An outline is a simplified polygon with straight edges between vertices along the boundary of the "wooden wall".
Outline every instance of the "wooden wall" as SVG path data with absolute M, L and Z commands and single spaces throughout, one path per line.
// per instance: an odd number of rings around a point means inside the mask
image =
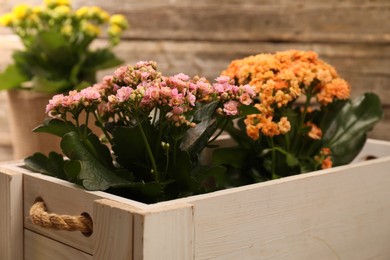
M 75 7 L 86 5 L 97 5 L 113 13 L 124 13 L 130 21 L 131 29 L 126 31 L 124 39 L 115 50 L 126 62 L 132 64 L 140 60 L 154 60 L 158 62 L 160 70 L 167 75 L 182 72 L 192 75 L 203 75 L 210 79 L 214 78 L 234 59 L 262 52 L 271 52 L 289 49 L 313 50 L 319 53 L 321 58 L 335 66 L 341 75 L 351 83 L 353 97 L 370 90 L 381 96 L 386 118 L 370 133 L 370 137 L 390 140 L 390 2 L 386 0 L 296 0 L 292 1 L 284 0 L 184 0 L 112 1 L 100 0 L 96 1 L 78 0 L 72 2 Z M 17 39 L 6 29 L 0 28 L 0 70 L 11 61 L 10 56 L 13 49 L 19 47 Z M 38 4 L 42 1 L 34 0 L 0 0 L 0 14 L 10 11 L 13 5 L 20 3 Z M 5 127 L 1 126 L 2 136 L 7 136 Z M 1 102 L 1 112 L 5 103 Z M 1 118 L 6 114 L 0 113 Z

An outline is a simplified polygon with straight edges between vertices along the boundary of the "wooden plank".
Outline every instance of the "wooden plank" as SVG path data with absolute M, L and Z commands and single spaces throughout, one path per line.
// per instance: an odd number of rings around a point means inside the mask
M 383 26 L 390 18 L 390 4 L 384 0 L 375 2 L 367 0 L 355 1 L 351 0 L 340 3 L 335 1 L 324 4 L 322 0 L 308 1 L 303 0 L 295 1 L 252 1 L 248 2 L 234 1 L 223 2 L 219 1 L 199 1 L 194 2 L 184 1 L 145 1 L 141 2 L 133 1 L 112 2 L 103 0 L 97 1 L 74 1 L 75 8 L 84 5 L 98 5 L 113 13 L 119 12 L 125 14 L 133 28 L 126 31 L 125 36 L 131 39 L 151 39 L 158 40 L 165 39 L 233 41 L 285 41 L 308 42 L 349 42 L 390 43 L 390 35 L 387 27 Z M 9 2 L 2 0 L 3 12 L 10 10 L 14 4 L 21 0 Z M 36 0 L 23 1 L 31 4 L 36 3 Z
M 23 183 L 23 177 L 21 173 L 16 173 L 10 172 L 2 167 L 0 167 L 0 253 L 1 259 L 8 260 L 19 260 L 23 259 Z
M 158 203 L 156 209 L 151 208 L 143 214 L 134 214 L 134 259 L 152 260 L 156 259 L 167 260 L 187 260 L 194 259 L 194 235 L 193 210 L 191 204 L 185 204 L 175 203 L 174 205 L 165 207 L 158 207 Z
M 123 203 L 117 202 L 110 200 L 102 199 L 100 200 L 96 200 L 94 204 L 94 219 L 96 220 L 94 224 L 95 242 L 94 251 L 93 253 L 94 259 L 113 259 L 118 260 L 133 259 L 133 215 L 140 210 L 136 208 Z
M 390 259 L 390 250 L 388 243 L 390 239 L 390 226 L 388 222 L 390 215 L 390 176 L 387 170 L 390 166 L 390 157 L 331 169 L 238 188 L 181 200 L 194 205 L 195 241 L 195 259 L 361 259 Z
M 69 260 L 92 260 L 92 256 L 81 251 L 65 245 L 56 241 L 43 236 L 26 229 L 24 232 L 25 244 L 25 256 L 24 260 L 50 260 L 54 259 Z
M 350 82 L 352 89 L 352 95 L 355 96 L 367 91 L 374 91 L 382 96 L 384 104 L 390 104 L 390 92 L 386 90 L 390 83 L 390 71 L 385 68 L 390 67 L 390 45 L 371 45 L 317 44 L 298 44 L 294 43 L 282 44 L 258 43 L 224 43 L 206 42 L 140 41 L 122 43 L 114 49 L 117 55 L 125 59 L 125 63 L 133 64 L 140 60 L 154 60 L 158 62 L 158 69 L 162 71 L 165 75 L 170 75 L 182 72 L 191 75 L 200 75 L 212 80 L 218 76 L 222 70 L 226 69 L 231 60 L 263 52 L 273 52 L 291 49 L 313 50 L 317 52 L 322 59 L 331 64 L 339 71 L 340 75 Z M 12 51 L 18 47 L 18 42 L 17 38 L 10 36 L 3 39 L 0 43 L 0 48 L 4 47 L 4 56 L 11 57 Z M 9 60 L 0 61 L 0 68 L 4 67 L 12 61 Z M 112 72 L 114 68 L 99 73 L 99 78 L 107 74 Z M 97 45 L 101 46 L 104 42 L 99 42 Z

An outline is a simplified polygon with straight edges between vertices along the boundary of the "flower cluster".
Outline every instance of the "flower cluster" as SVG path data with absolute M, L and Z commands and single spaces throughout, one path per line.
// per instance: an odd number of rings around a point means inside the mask
M 256 180 L 273 179 L 285 176 L 319 169 L 323 169 L 349 162 L 352 156 L 345 160 L 339 159 L 346 155 L 340 153 L 350 146 L 352 155 L 361 148 L 363 138 L 358 131 L 362 128 L 359 124 L 345 119 L 359 117 L 356 113 L 361 114 L 360 107 L 367 106 L 374 107 L 371 116 L 378 120 L 381 114 L 380 103 L 375 95 L 366 95 L 360 100 L 350 101 L 350 85 L 339 76 L 334 67 L 320 59 L 316 53 L 312 51 L 289 50 L 273 53 L 256 55 L 233 61 L 221 74 L 234 80 L 236 84 L 249 84 L 254 87 L 253 109 L 227 130 L 236 141 L 241 152 L 245 154 L 246 159 L 238 158 L 236 162 L 230 157 L 226 157 L 226 164 L 233 168 L 239 167 L 243 180 L 252 179 Z M 223 155 L 229 153 L 227 149 L 220 153 L 222 157 L 217 157 L 219 162 L 225 160 Z M 348 139 L 354 134 L 355 142 Z M 246 132 L 246 136 L 241 136 L 240 132 Z M 347 132 L 357 131 L 352 134 Z
M 0 89 L 23 88 L 30 88 L 37 92 L 56 93 L 63 93 L 73 89 L 81 89 L 96 81 L 96 71 L 118 65 L 123 62 L 117 58 L 112 51 L 112 47 L 118 44 L 124 31 L 129 26 L 125 16 L 118 14 L 111 15 L 100 7 L 94 6 L 85 6 L 78 9 L 73 9 L 69 0 L 45 0 L 40 6 L 32 6 L 25 4 L 16 5 L 11 12 L 0 16 L 0 25 L 8 27 L 19 37 L 24 46 L 24 50 L 16 50 L 13 55 L 15 64 L 10 64 L 0 75 Z M 104 47 L 92 48 L 91 43 L 103 34 L 104 29 L 108 39 L 107 43 Z
M 39 6 L 30 6 L 26 4 L 20 4 L 15 6 L 11 12 L 5 14 L 0 17 L 0 24 L 10 28 L 20 37 L 25 45 L 29 46 L 32 40 L 39 32 L 43 31 L 54 30 L 60 32 L 68 40 L 74 43 L 81 41 L 86 38 L 90 41 L 100 35 L 103 26 L 108 26 L 107 32 L 113 45 L 118 43 L 124 29 L 128 27 L 127 21 L 122 15 L 116 14 L 111 16 L 104 10 L 96 6 L 86 7 L 82 7 L 76 10 L 72 9 L 71 4 L 69 0 L 45 0 L 43 4 Z
M 211 167 L 210 174 L 198 174 L 200 169 L 208 170 L 199 160 L 201 151 L 215 140 L 222 131 L 217 127 L 225 125 L 241 115 L 242 107 L 251 105 L 256 94 L 252 86 L 246 85 L 235 85 L 233 80 L 226 76 L 218 77 L 215 83 L 211 83 L 204 78 L 196 76 L 192 78 L 182 73 L 171 76 L 165 76 L 157 70 L 157 62 L 143 61 L 136 64 L 119 67 L 112 75 L 104 77 L 102 81 L 80 91 L 70 90 L 67 95 L 59 94 L 52 97 L 46 108 L 46 112 L 51 118 L 43 125 L 37 128 L 37 132 L 45 132 L 62 136 L 61 149 L 71 162 L 70 165 L 79 165 L 70 176 L 78 176 L 74 179 L 66 179 L 76 182 L 81 180 L 85 188 L 104 190 L 108 188 L 127 187 L 131 193 L 146 197 L 149 202 L 202 192 L 205 179 L 221 171 L 219 167 L 215 172 Z M 68 164 L 58 160 L 63 156 L 50 154 L 43 162 L 44 155 L 36 154 L 25 161 L 31 168 L 41 164 L 43 170 L 47 161 L 62 167 Z M 100 139 L 87 128 L 92 117 L 103 134 Z M 108 147 L 113 150 L 110 154 Z M 94 167 L 89 168 L 93 162 Z
M 198 103 L 209 103 L 216 100 L 220 103 L 215 112 L 226 117 L 231 117 L 239 115 L 239 106 L 244 105 L 251 105 L 256 93 L 250 85 L 235 86 L 233 80 L 226 76 L 219 76 L 214 84 L 209 83 L 205 78 L 196 76 L 192 78 L 182 73 L 172 76 L 164 76 L 158 71 L 156 62 L 151 61 L 147 62 L 142 61 L 133 66 L 129 65 L 120 67 L 112 75 L 104 77 L 102 81 L 80 91 L 70 91 L 68 95 L 59 94 L 54 96 L 46 107 L 46 113 L 53 117 L 64 117 L 69 112 L 75 119 L 83 109 L 95 113 L 96 118 L 104 118 L 108 120 L 120 120 L 127 125 L 133 124 L 134 118 L 140 116 L 148 116 L 153 110 L 157 109 L 163 117 L 177 127 L 184 126 L 194 127 L 197 123 L 193 121 L 193 115 Z
M 260 102 L 256 107 L 261 113 L 255 115 L 251 115 L 245 120 L 248 135 L 255 140 L 259 138 L 259 132 L 267 136 L 273 136 L 281 134 L 286 134 L 290 129 L 290 124 L 287 118 L 278 116 L 278 111 L 290 106 L 302 96 L 306 97 L 306 105 L 303 113 L 305 114 L 312 109 L 313 103 L 312 98 L 315 97 L 319 105 L 325 106 L 337 100 L 344 100 L 349 98 L 350 88 L 346 81 L 340 78 L 334 68 L 325 62 L 319 59 L 317 53 L 310 51 L 302 51 L 292 50 L 290 51 L 278 52 L 274 54 L 261 54 L 233 61 L 223 73 L 223 74 L 235 79 L 238 83 L 243 84 L 248 83 L 254 86 Z M 314 139 L 319 139 L 317 134 L 313 134 L 314 129 L 308 135 Z M 313 123 L 309 123 L 313 128 L 316 127 Z

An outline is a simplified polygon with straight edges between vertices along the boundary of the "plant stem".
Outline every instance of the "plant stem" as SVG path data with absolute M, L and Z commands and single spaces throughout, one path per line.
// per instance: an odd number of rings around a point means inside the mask
M 269 138 L 271 146 L 272 152 L 272 162 L 271 167 L 272 175 L 272 179 L 277 179 L 276 172 L 276 151 L 273 138 L 271 138 L 273 137 Z
M 309 107 L 312 95 L 309 92 L 306 96 L 306 100 L 303 111 L 300 122 L 298 131 L 301 132 L 302 126 L 304 125 L 305 119 L 307 113 L 308 107 Z
M 99 122 L 99 127 L 103 132 L 103 133 L 111 145 L 113 144 L 112 142 L 112 138 L 110 137 L 108 133 L 104 127 L 98 114 L 94 111 L 93 114 L 98 122 Z
M 155 150 L 155 154 L 158 159 L 158 156 L 160 149 L 164 127 L 163 124 L 163 120 L 160 119 L 165 118 L 165 112 L 162 110 L 160 110 L 159 119 L 159 129 L 156 142 Z M 153 125 L 154 127 L 154 122 Z
M 84 138 L 87 138 L 88 132 L 88 126 L 89 116 L 89 112 L 86 112 L 86 118 L 84 132 Z
M 177 161 L 177 141 L 178 141 L 176 137 L 174 137 L 173 153 L 173 167 L 174 171 L 176 171 Z M 173 177 L 171 173 L 169 177 L 172 178 L 173 178 Z
M 158 172 L 157 169 L 156 163 L 151 149 L 148 141 L 138 116 L 134 117 L 136 118 L 137 124 L 140 130 L 141 134 L 142 137 L 145 144 L 146 149 L 149 157 L 151 161 L 153 170 L 154 171 L 155 179 L 158 183 L 160 181 L 160 177 Z
M 229 122 L 230 121 L 229 119 L 225 119 L 223 124 L 220 130 L 213 138 L 209 140 L 207 144 L 209 144 L 216 140 L 222 133 L 225 129 L 225 128 Z

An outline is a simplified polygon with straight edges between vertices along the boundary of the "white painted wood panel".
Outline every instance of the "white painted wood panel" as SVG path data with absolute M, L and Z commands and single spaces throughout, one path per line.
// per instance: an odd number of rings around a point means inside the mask
M 196 259 L 322 259 L 390 259 L 390 182 L 390 159 L 389 157 L 358 165 L 346 166 L 335 169 L 291 177 L 209 195 L 192 202 L 194 206 L 195 236 L 195 253 Z
M 23 260 L 23 193 L 22 174 L 12 172 L 0 166 L 0 259 L 5 260 Z
M 151 260 L 159 259 L 160 260 L 187 260 L 194 259 L 194 245 L 195 239 L 193 213 L 192 204 L 175 203 L 170 206 L 151 208 L 143 213 L 134 215 L 134 259 Z

